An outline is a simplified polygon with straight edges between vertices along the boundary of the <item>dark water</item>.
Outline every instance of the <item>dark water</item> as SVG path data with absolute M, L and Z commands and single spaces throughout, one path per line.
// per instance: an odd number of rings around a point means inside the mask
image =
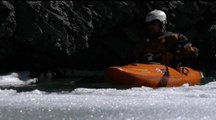
M 128 89 L 132 87 L 128 86 L 118 86 L 112 85 L 108 83 L 105 81 L 103 76 L 90 76 L 92 77 L 75 78 L 71 78 L 48 80 L 40 81 L 39 83 L 30 85 L 19 86 L 1 87 L 0 88 L 3 89 L 13 89 L 17 91 L 18 92 L 32 91 L 36 89 L 41 91 L 50 92 L 57 92 L 66 91 L 70 92 L 77 88 L 94 88 L 98 89 L 109 88 L 124 89 Z M 206 77 L 201 80 L 201 85 L 207 84 L 207 83 L 215 81 L 216 79 L 215 77 Z
M 52 92 L 57 92 L 66 91 L 70 92 L 77 88 L 95 88 L 99 89 L 108 88 L 125 89 L 130 88 L 132 87 L 122 86 L 118 86 L 112 85 L 105 81 L 103 75 L 99 75 L 95 76 L 88 76 L 84 77 L 82 76 L 67 78 L 56 79 L 48 80 L 42 80 L 40 81 L 36 84 L 27 85 L 13 86 L 0 86 L 1 89 L 13 89 L 17 91 L 17 92 L 32 91 L 36 89 L 41 91 Z

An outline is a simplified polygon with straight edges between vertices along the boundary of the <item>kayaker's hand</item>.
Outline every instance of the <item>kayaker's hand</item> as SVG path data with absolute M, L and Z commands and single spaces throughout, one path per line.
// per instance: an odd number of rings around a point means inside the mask
M 198 49 L 197 48 L 192 46 L 192 44 L 190 44 L 184 48 L 184 51 L 185 55 L 193 57 L 197 57 L 198 55 Z
M 181 73 L 185 75 L 188 75 L 189 71 L 186 67 L 178 67 L 177 70 Z

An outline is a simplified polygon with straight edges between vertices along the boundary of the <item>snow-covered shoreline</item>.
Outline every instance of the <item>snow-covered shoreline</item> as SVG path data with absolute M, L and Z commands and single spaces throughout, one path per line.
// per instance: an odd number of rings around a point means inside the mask
M 204 85 L 190 86 L 186 84 L 180 87 L 161 88 L 155 89 L 147 87 L 135 87 L 126 89 L 106 88 L 72 88 L 69 92 L 65 89 L 58 89 L 54 92 L 38 89 L 37 86 L 27 91 L 17 91 L 16 86 L 26 87 L 33 82 L 37 82 L 37 79 L 28 77 L 30 72 L 24 71 L 22 72 L 15 72 L 3 75 L 0 75 L 0 86 L 14 86 L 14 88 L 7 87 L 0 89 L 0 119 L 3 120 L 42 120 L 114 120 L 141 120 L 145 119 L 152 120 L 158 119 L 169 120 L 177 119 L 178 120 L 212 120 L 216 119 L 215 113 L 216 109 L 216 83 L 215 80 Z M 101 75 L 102 74 L 92 74 L 86 74 L 89 76 Z M 64 87 L 70 87 L 70 84 Z M 85 73 L 81 73 L 80 76 Z
M 195 120 L 199 119 L 204 120 L 212 120 L 216 119 L 215 113 L 216 109 L 216 82 L 211 82 L 207 84 L 200 86 L 193 86 L 183 85 L 182 87 L 164 88 L 154 89 L 146 87 L 136 87 L 129 89 L 123 90 L 111 89 L 96 89 L 78 88 L 71 92 L 64 91 L 54 92 L 50 93 L 38 90 L 31 91 L 25 92 L 18 92 L 15 90 L 10 89 L 0 90 L 0 119 L 35 120 L 41 119 L 46 120 L 112 120 L 116 119 L 121 120 L 141 120 L 146 119 L 150 120 L 161 119 L 173 119 Z

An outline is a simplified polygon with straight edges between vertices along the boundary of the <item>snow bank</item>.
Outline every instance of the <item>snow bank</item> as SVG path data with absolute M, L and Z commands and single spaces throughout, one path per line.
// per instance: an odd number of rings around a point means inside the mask
M 96 89 L 78 88 L 71 92 L 67 92 L 65 91 L 49 93 L 47 92 L 36 90 L 29 92 L 23 92 L 19 93 L 14 90 L 0 90 L 0 119 L 33 120 L 43 119 L 44 120 L 114 120 L 142 120 L 146 119 L 151 120 L 160 119 L 171 120 L 175 119 L 180 120 L 215 120 L 216 118 L 215 114 L 216 108 L 216 82 L 212 82 L 206 85 L 198 86 L 191 86 L 185 85 L 181 87 L 167 88 L 154 89 L 146 87 L 134 88 L 125 90 L 109 89 Z
M 14 72 L 2 75 L 0 75 L 0 86 L 13 86 L 26 85 L 35 83 L 39 80 L 36 78 L 30 78 L 29 75 L 30 73 L 27 71 L 24 71 L 20 72 Z

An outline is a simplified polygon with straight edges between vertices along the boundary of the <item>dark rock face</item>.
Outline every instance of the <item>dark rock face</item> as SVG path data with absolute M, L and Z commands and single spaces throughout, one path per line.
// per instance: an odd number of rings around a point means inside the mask
M 133 50 L 135 45 L 145 34 L 145 17 L 147 13 L 154 9 L 161 9 L 167 13 L 169 24 L 168 22 L 167 28 L 174 32 L 179 32 L 186 35 L 201 50 L 203 50 L 207 47 L 211 46 L 216 43 L 214 38 L 213 43 L 205 42 L 204 39 L 210 39 L 205 37 L 208 33 L 208 29 L 215 22 L 209 22 L 210 20 L 214 21 L 216 2 L 192 1 L 17 1 L 13 0 L 11 1 L 0 1 L 0 58 L 2 62 L 0 64 L 2 69 L 20 68 L 25 69 L 31 69 L 34 71 L 52 70 L 56 71 L 60 68 L 98 69 L 104 69 L 109 66 L 114 65 L 123 65 L 134 61 Z M 196 64 L 206 62 L 204 58 L 207 51 L 200 54 L 202 59 Z M 210 63 L 207 67 L 212 65 L 215 62 L 211 60 L 207 62 Z M 205 33 L 202 37 L 200 33 Z M 208 50 L 212 52 L 214 50 Z
M 13 41 L 12 43 L 11 39 L 14 33 L 16 25 L 15 16 L 14 6 L 10 3 L 6 1 L 1 1 L 0 6 L 0 14 L 1 12 L 0 19 L 0 58 L 3 63 L 1 63 L 1 67 L 3 64 L 7 64 L 5 63 L 6 57 L 9 57 L 9 54 L 14 50 L 10 49 L 12 48 Z

